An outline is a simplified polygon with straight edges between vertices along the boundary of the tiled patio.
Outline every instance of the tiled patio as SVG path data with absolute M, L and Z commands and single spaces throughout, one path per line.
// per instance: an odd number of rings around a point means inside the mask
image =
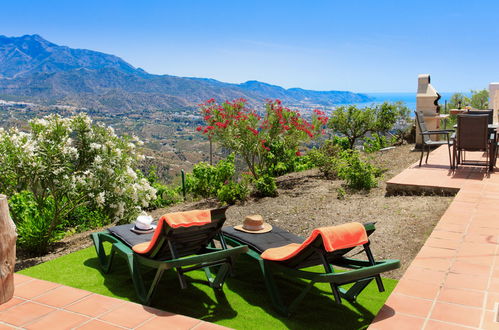
M 0 330 L 9 329 L 48 329 L 52 330 L 63 329 L 192 329 L 198 330 L 205 329 L 228 329 L 221 326 L 185 316 L 170 313 L 122 300 L 104 296 L 54 283 L 36 279 L 15 273 L 15 290 L 14 297 L 7 303 L 0 305 Z
M 449 169 L 448 153 L 446 147 L 441 147 L 431 153 L 428 164 L 419 167 L 415 164 L 389 181 L 387 189 L 398 190 L 431 190 L 458 191 L 454 199 L 415 258 L 369 329 L 499 329 L 499 323 L 495 322 L 499 300 L 499 170 L 488 175 L 483 167 L 463 167 L 452 173 Z

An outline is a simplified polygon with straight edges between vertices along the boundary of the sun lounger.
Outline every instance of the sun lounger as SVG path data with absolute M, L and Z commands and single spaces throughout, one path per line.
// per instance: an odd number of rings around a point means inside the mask
M 315 283 L 329 283 L 336 302 L 341 303 L 341 297 L 353 302 L 374 278 L 381 293 L 385 290 L 379 273 L 399 268 L 400 264 L 399 260 L 393 260 L 375 261 L 370 249 L 368 237 L 375 229 L 374 224 L 370 223 L 363 225 L 360 222 L 336 226 L 316 229 L 306 240 L 275 226 L 270 232 L 262 234 L 255 234 L 238 231 L 231 227 L 225 227 L 221 230 L 228 244 L 234 246 L 247 246 L 251 249 L 246 253 L 258 261 L 270 296 L 273 304 L 280 312 L 289 315 L 303 299 Z M 285 275 L 309 281 L 297 298 L 289 304 L 284 304 L 272 274 L 281 273 Z M 344 255 L 358 246 L 362 246 L 368 260 L 352 259 Z M 323 273 L 314 272 L 304 268 L 321 265 L 325 268 Z M 350 283 L 355 283 L 347 290 L 339 286 Z M 336 266 L 346 269 L 346 272 L 335 268 Z
M 140 300 L 145 304 L 149 304 L 164 271 L 172 268 L 176 270 L 182 289 L 186 288 L 187 284 L 184 274 L 194 270 L 201 269 L 205 271 L 209 285 L 215 289 L 221 289 L 226 276 L 230 270 L 233 258 L 249 250 L 244 244 L 229 249 L 220 233 L 224 221 L 226 208 L 210 210 L 200 210 L 166 214 L 160 218 L 153 233 L 147 234 L 137 234 L 131 231 L 133 224 L 112 227 L 108 231 L 91 234 L 99 259 L 105 273 L 110 272 L 114 255 L 122 256 L 127 262 L 136 292 Z M 141 267 L 156 268 L 156 274 L 147 291 L 141 272 Z M 111 245 L 110 255 L 106 255 L 104 245 L 107 241 Z M 219 239 L 221 247 L 217 249 L 212 243 L 215 238 Z M 217 269 L 216 274 L 211 273 L 213 269 Z

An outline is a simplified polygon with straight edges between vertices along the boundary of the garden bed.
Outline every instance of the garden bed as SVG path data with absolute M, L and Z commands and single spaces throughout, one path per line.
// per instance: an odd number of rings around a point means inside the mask
M 373 252 L 378 259 L 401 259 L 402 268 L 384 275 L 393 278 L 400 278 L 427 238 L 449 205 L 453 197 L 432 195 L 414 196 L 386 196 L 386 181 L 419 159 L 419 153 L 411 152 L 413 145 L 404 145 L 397 148 L 376 153 L 373 160 L 376 165 L 387 169 L 379 186 L 368 192 L 348 192 L 343 200 L 338 199 L 338 188 L 342 187 L 343 182 L 324 179 L 317 170 L 311 170 L 288 174 L 277 179 L 279 196 L 274 198 L 270 197 L 250 200 L 230 207 L 227 212 L 227 225 L 240 224 L 246 215 L 258 213 L 262 215 L 266 221 L 302 236 L 307 236 L 314 228 L 340 224 L 353 221 L 364 222 L 376 221 L 376 232 L 371 236 Z M 152 212 L 154 219 L 167 212 L 203 208 L 217 207 L 217 202 L 213 200 L 204 200 L 196 202 L 179 204 L 169 208 L 159 209 Z
M 376 257 L 401 259 L 402 268 L 384 275 L 394 278 L 399 278 L 421 247 L 448 206 L 452 198 L 432 195 L 422 196 L 385 196 L 385 181 L 396 175 L 418 159 L 419 154 L 411 151 L 413 145 L 406 145 L 393 149 L 377 153 L 374 159 L 375 163 L 387 170 L 380 185 L 367 193 L 359 192 L 348 192 L 343 200 L 338 199 L 338 188 L 342 186 L 342 182 L 326 180 L 315 170 L 293 173 L 278 178 L 279 197 L 252 199 L 228 208 L 226 225 L 240 224 L 245 215 L 259 213 L 270 223 L 279 226 L 299 235 L 306 236 L 316 227 L 334 225 L 352 221 L 366 222 L 375 220 L 377 229 L 372 238 L 372 247 Z M 69 237 L 53 246 L 50 253 L 44 256 L 32 258 L 18 251 L 17 270 L 32 266 L 89 246 L 91 243 L 87 232 Z M 184 203 L 153 211 L 152 215 L 156 218 L 167 212 L 201 208 L 217 207 L 216 200 L 203 200 L 201 201 Z

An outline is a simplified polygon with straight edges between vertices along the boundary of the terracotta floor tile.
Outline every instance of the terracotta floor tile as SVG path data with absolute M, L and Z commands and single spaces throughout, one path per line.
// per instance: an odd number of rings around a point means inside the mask
M 434 238 L 450 240 L 454 240 L 458 241 L 463 239 L 464 235 L 460 233 L 451 232 L 447 231 L 434 230 L 429 237 Z
M 430 317 L 432 319 L 443 321 L 451 322 L 467 326 L 476 327 L 480 325 L 481 316 L 482 312 L 480 308 L 473 308 L 465 306 L 453 304 L 444 303 L 440 302 L 436 302 L 436 303 Z
M 172 329 L 190 329 L 202 321 L 196 319 L 180 315 L 170 314 L 169 315 L 159 316 L 152 319 L 146 322 L 142 325 L 136 328 L 137 329 L 145 330 L 150 329 L 165 329 L 163 328 Z
M 473 233 L 469 233 L 464 237 L 464 241 L 467 242 L 485 243 L 492 244 L 498 244 L 499 242 L 498 235 L 494 235 L 489 233 L 485 234 Z
M 450 232 L 463 233 L 466 231 L 467 227 L 467 225 L 465 224 L 437 224 L 437 226 L 435 228 L 438 230 L 448 231 Z
M 34 279 L 31 277 L 16 273 L 14 273 L 14 282 L 15 286 L 17 286 L 21 284 L 29 281 L 33 281 Z
M 0 312 L 0 321 L 17 326 L 20 326 L 36 319 L 55 310 L 53 308 L 42 305 L 28 301 L 28 302 L 13 307 L 7 311 Z
M 470 274 L 461 274 L 451 273 L 447 275 L 445 283 L 445 287 L 456 288 L 461 288 L 478 290 L 482 290 L 482 291 L 487 289 L 488 281 L 489 280 L 488 276 L 482 276 Z
M 10 308 L 18 304 L 22 303 L 26 301 L 25 299 L 19 298 L 14 296 L 12 299 L 5 303 L 0 305 L 0 311 L 2 311 Z
M 491 278 L 490 281 L 489 285 L 487 289 L 490 293 L 491 292 L 499 293 L 499 279 L 497 278 Z
M 485 244 L 473 242 L 463 242 L 460 247 L 460 251 L 466 252 L 470 254 L 479 255 L 494 255 L 495 251 L 496 251 L 497 245 L 495 244 Z
M 97 330 L 95 329 L 102 330 L 108 330 L 123 329 L 123 328 L 113 325 L 101 321 L 95 320 L 93 320 L 81 326 L 75 328 L 75 329 L 84 330 Z M 168 328 L 163 328 L 166 329 Z
M 99 317 L 99 319 L 113 323 L 122 326 L 126 327 L 133 328 L 137 326 L 147 320 L 156 316 L 156 315 L 150 312 L 141 305 L 137 304 L 130 303 L 126 303 L 114 309 L 110 312 Z
M 60 284 L 50 282 L 36 279 L 32 281 L 27 281 L 15 287 L 14 295 L 23 298 L 30 299 L 55 288 L 61 286 Z
M 0 330 L 6 330 L 19 329 L 13 326 L 9 326 L 5 324 L 0 323 Z
M 425 320 L 426 319 L 402 314 L 398 314 L 386 315 L 382 313 L 382 318 L 378 315 L 370 325 L 369 329 L 374 330 L 392 330 L 396 329 L 413 330 L 411 329 L 418 330 L 422 329 Z
M 426 240 L 424 247 L 425 246 L 436 248 L 448 249 L 453 250 L 457 250 L 460 246 L 462 242 L 460 241 L 462 240 L 453 240 L 445 239 L 433 238 L 431 237 Z
M 458 330 L 465 329 L 469 330 L 470 328 L 468 327 L 460 326 L 456 324 L 450 323 L 440 322 L 442 321 L 429 320 L 427 324 L 426 325 L 425 330 Z
M 125 301 L 120 300 L 109 297 L 99 295 L 95 294 L 92 294 L 73 304 L 65 307 L 65 309 L 75 312 L 91 316 L 97 316 L 104 313 L 114 309 L 121 305 L 125 303 Z
M 494 319 L 495 313 L 490 311 L 486 311 L 483 318 L 482 323 L 482 329 L 491 330 L 499 330 L 499 323 L 495 322 Z
M 483 291 L 466 290 L 458 288 L 453 288 L 445 287 L 442 288 L 438 297 L 438 300 L 441 301 L 463 305 L 475 307 L 482 307 L 485 297 L 485 292 Z
M 57 288 L 46 293 L 34 299 L 35 301 L 43 303 L 49 305 L 57 307 L 62 307 L 74 302 L 82 298 L 91 294 L 90 292 L 86 291 L 65 286 L 60 286 L 62 287 Z
M 437 248 L 424 245 L 418 253 L 417 258 L 447 258 L 454 257 L 456 254 L 456 250 L 449 249 L 443 248 Z
M 390 307 L 398 313 L 407 314 L 422 317 L 426 317 L 429 312 L 433 302 L 432 300 L 427 300 L 394 293 L 393 292 L 385 303 L 386 306 Z
M 56 330 L 61 329 L 61 330 L 73 328 L 81 324 L 86 321 L 90 321 L 90 318 L 85 316 L 60 310 L 56 311 L 48 314 L 24 326 L 24 328 L 29 329 L 33 329 L 46 330 L 44 329 Z
M 466 261 L 456 260 L 452 265 L 450 269 L 450 272 L 454 273 L 465 274 L 469 274 L 485 276 L 489 276 L 491 269 L 491 265 L 486 265 L 474 264 Z
M 411 265 L 406 271 L 402 278 L 403 279 L 410 279 L 422 282 L 424 283 L 440 285 L 444 279 L 446 275 L 446 273 L 442 271 L 437 271 L 429 269 L 422 268 L 414 265 Z
M 492 310 L 495 308 L 495 304 L 498 303 L 499 303 L 499 293 L 489 292 L 487 294 L 487 298 L 486 309 L 488 310 Z
M 439 285 L 433 284 L 423 283 L 419 281 L 413 280 L 400 280 L 395 289 L 394 292 L 414 297 L 426 299 L 434 299 L 439 291 Z
M 449 258 L 420 258 L 416 257 L 413 261 L 411 265 L 417 266 L 418 267 L 436 271 L 448 271 L 451 265 L 452 260 Z

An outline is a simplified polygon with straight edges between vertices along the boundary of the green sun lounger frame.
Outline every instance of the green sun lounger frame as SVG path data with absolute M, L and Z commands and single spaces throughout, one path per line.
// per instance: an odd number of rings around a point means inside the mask
M 230 246 L 250 246 L 247 254 L 258 261 L 265 283 L 273 305 L 279 312 L 285 315 L 290 315 L 303 300 L 306 295 L 316 283 L 329 283 L 336 303 L 341 303 L 342 297 L 352 302 L 356 300 L 357 296 L 363 291 L 372 280 L 376 281 L 379 291 L 383 292 L 384 288 L 380 273 L 400 268 L 400 260 L 391 260 L 375 261 L 369 246 L 369 242 L 363 245 L 364 250 L 367 256 L 367 260 L 360 260 L 343 256 L 354 248 L 340 250 L 329 253 L 324 250 L 320 236 L 312 242 L 305 253 L 301 252 L 289 262 L 269 261 L 261 258 L 261 251 L 252 246 L 250 241 L 243 242 L 228 235 L 227 228 L 224 228 L 223 235 Z M 304 280 L 308 282 L 298 296 L 288 304 L 284 303 L 273 275 L 279 273 L 289 277 Z M 314 272 L 302 269 L 316 265 L 323 265 L 324 273 Z M 372 234 L 375 229 L 374 223 L 366 223 L 365 227 L 368 235 Z M 350 283 L 355 283 L 347 290 L 339 286 Z M 335 271 L 335 266 L 349 269 L 345 271 Z M 274 230 L 284 231 L 274 226 Z
M 130 246 L 108 231 L 91 234 L 98 257 L 104 273 L 108 273 L 112 267 L 114 256 L 118 255 L 126 260 L 137 296 L 143 304 L 149 305 L 164 271 L 171 269 L 176 271 L 182 290 L 188 286 L 184 274 L 193 270 L 204 269 L 208 284 L 215 290 L 220 290 L 226 277 L 230 271 L 234 258 L 248 251 L 248 247 L 243 245 L 235 247 L 227 247 L 224 238 L 220 233 L 221 228 L 225 220 L 225 208 L 218 209 L 211 210 L 211 223 L 203 226 L 193 226 L 185 228 L 172 228 L 168 226 L 163 226 L 161 235 L 157 241 L 152 253 L 147 257 L 134 252 Z M 140 267 L 146 267 L 156 269 L 156 274 L 150 286 L 146 288 Z M 111 244 L 111 250 L 107 256 L 104 245 L 107 242 Z M 220 242 L 221 248 L 215 248 L 213 242 L 214 238 Z

